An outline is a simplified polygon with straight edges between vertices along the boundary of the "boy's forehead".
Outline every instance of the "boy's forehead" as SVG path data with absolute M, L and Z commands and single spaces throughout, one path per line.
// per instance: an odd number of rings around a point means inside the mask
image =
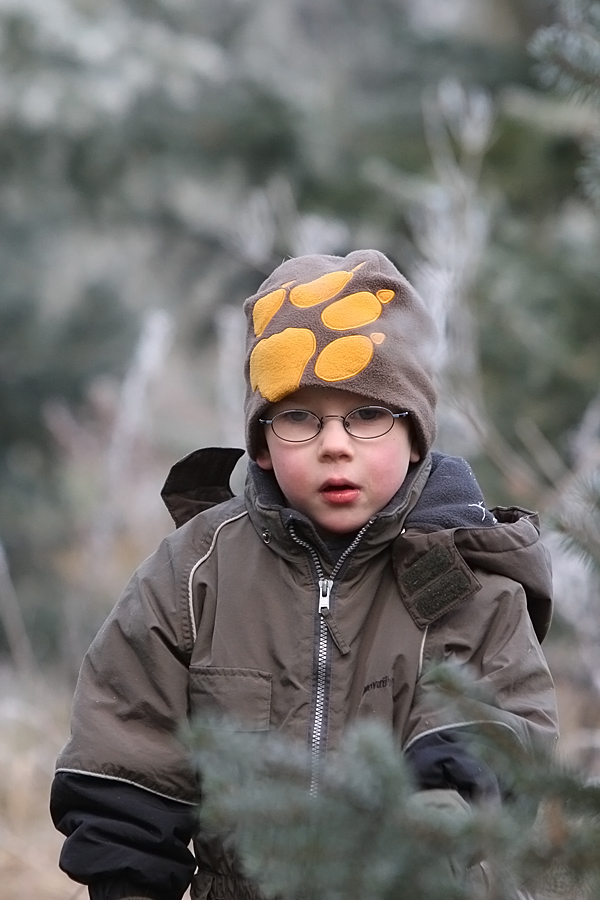
M 381 403 L 368 396 L 333 387 L 305 386 L 287 395 L 281 400 L 269 407 L 270 412 L 293 408 L 305 408 L 315 411 L 324 407 L 344 408 L 348 410 L 367 405 L 381 405 Z

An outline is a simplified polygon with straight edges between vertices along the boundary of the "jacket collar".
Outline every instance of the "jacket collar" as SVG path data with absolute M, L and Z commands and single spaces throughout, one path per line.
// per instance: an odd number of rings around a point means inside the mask
M 535 513 L 514 507 L 486 510 L 480 489 L 468 464 L 460 458 L 433 453 L 410 469 L 404 484 L 388 505 L 376 515 L 367 533 L 349 562 L 360 562 L 369 554 L 393 542 L 393 557 L 399 583 L 403 586 L 416 621 L 422 628 L 478 589 L 473 569 L 503 575 L 522 584 L 525 590 L 529 612 L 538 638 L 542 640 L 549 628 L 552 610 L 552 587 L 549 555 L 539 538 L 539 520 Z M 162 496 L 178 527 L 200 512 L 233 497 L 229 482 L 232 471 L 244 451 L 234 448 L 206 448 L 195 451 L 174 465 L 163 487 Z M 288 508 L 273 476 L 250 462 L 246 487 L 246 500 L 250 517 L 258 533 L 284 557 L 296 558 L 301 549 L 290 539 L 289 526 L 292 522 L 329 564 L 332 558 L 308 518 Z
M 286 506 L 284 497 L 272 472 L 262 470 L 256 463 L 249 461 L 245 491 L 248 513 L 259 534 L 267 532 L 267 539 L 275 550 L 285 557 L 296 556 L 301 548 L 290 539 L 290 529 L 313 547 L 323 559 L 332 562 L 329 550 L 310 520 L 301 513 Z M 361 562 L 365 557 L 391 543 L 402 531 L 406 517 L 417 503 L 431 469 L 431 458 L 429 454 L 424 460 L 411 467 L 403 484 L 385 508 L 374 516 L 368 529 L 352 557 L 352 562 Z

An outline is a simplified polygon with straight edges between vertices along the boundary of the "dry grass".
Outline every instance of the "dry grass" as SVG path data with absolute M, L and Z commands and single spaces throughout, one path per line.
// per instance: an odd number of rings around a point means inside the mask
M 0 669 L 0 900 L 88 900 L 88 889 L 71 881 L 57 866 L 63 838 L 54 828 L 48 810 L 49 794 L 56 758 L 67 739 L 72 690 L 61 679 L 41 676 L 28 680 L 18 679 L 12 669 Z
M 18 681 L 11 670 L 0 670 L 0 868 L 1 876 L 0 895 L 3 900 L 79 900 L 87 897 L 86 889 L 75 884 L 60 871 L 57 864 L 63 837 L 54 830 L 48 810 L 48 797 L 56 757 L 67 736 L 70 693 L 65 686 L 42 677 Z

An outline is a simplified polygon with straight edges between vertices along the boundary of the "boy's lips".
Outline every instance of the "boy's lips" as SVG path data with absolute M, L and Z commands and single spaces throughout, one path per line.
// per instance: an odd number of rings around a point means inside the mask
M 356 485 L 344 479 L 329 479 L 322 484 L 319 490 L 320 495 L 330 502 L 336 504 L 350 503 L 357 499 L 360 493 L 360 488 Z

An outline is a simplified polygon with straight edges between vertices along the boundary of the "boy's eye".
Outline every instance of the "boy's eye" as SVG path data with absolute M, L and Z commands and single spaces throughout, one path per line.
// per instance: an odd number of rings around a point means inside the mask
M 276 415 L 272 421 L 272 428 L 275 435 L 284 440 L 301 442 L 312 439 L 319 433 L 321 427 L 321 423 L 320 419 L 310 412 L 305 410 L 294 410 L 285 411 Z
M 282 423 L 293 425 L 294 424 L 301 424 L 305 423 L 314 417 L 312 413 L 304 410 L 290 410 L 279 414 L 278 419 Z
M 374 423 L 386 421 L 390 416 L 390 411 L 380 407 L 364 407 L 353 411 L 349 417 L 357 421 L 364 422 Z
M 392 429 L 395 419 L 391 411 L 383 407 L 373 406 L 359 408 L 349 413 L 345 420 L 346 427 L 349 433 L 354 436 L 360 438 L 373 438 L 382 436 Z

